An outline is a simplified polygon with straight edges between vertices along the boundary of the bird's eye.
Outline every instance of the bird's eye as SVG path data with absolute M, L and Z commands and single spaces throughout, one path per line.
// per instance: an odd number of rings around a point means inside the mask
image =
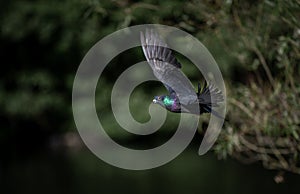
M 159 95 L 158 100 L 161 100 L 161 97 Z

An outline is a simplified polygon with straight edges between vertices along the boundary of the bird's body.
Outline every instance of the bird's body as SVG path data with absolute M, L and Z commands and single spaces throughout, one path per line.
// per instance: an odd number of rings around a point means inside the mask
M 153 100 L 153 102 L 160 105 L 168 110 L 172 112 L 179 113 L 186 113 L 195 114 L 199 115 L 203 113 L 208 113 L 212 112 L 212 106 L 217 106 L 217 104 L 208 103 L 205 101 L 203 101 L 203 98 L 205 98 L 205 95 L 210 95 L 209 92 L 209 86 L 205 85 L 201 91 L 201 87 L 199 83 L 198 86 L 198 90 L 197 94 L 198 100 L 194 103 L 186 104 L 188 105 L 181 104 L 178 98 L 174 93 L 170 95 L 165 95 L 155 96 Z M 199 106 L 199 109 L 195 109 L 194 106 Z M 218 101 L 222 100 L 219 97 Z
M 212 106 L 217 106 L 219 102 L 223 102 L 223 97 L 221 91 L 211 85 L 206 85 L 206 83 L 202 89 L 199 83 L 198 86 L 198 92 L 196 93 L 193 86 L 188 79 L 181 70 L 181 65 L 172 53 L 165 42 L 161 40 L 158 34 L 152 30 L 146 30 L 145 34 L 141 33 L 141 41 L 144 54 L 149 64 L 152 69 L 154 74 L 165 86 L 169 92 L 169 95 L 162 95 L 154 97 L 153 102 L 160 105 L 168 110 L 172 112 L 179 113 L 186 113 L 195 114 L 199 115 L 203 113 L 213 113 L 219 117 L 218 114 L 212 111 Z M 210 101 L 213 97 L 214 102 Z

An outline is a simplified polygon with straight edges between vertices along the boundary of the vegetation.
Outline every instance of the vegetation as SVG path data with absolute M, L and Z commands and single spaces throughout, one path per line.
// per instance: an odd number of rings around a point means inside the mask
M 214 149 L 217 155 L 222 158 L 229 156 L 245 162 L 262 161 L 264 167 L 300 174 L 300 76 L 300 4 L 299 0 L 274 1 L 270 0 L 258 1 L 217 0 L 165 1 L 146 0 L 142 2 L 127 0 L 115 0 L 47 1 L 43 0 L 29 1 L 1 1 L 0 12 L 1 32 L 0 30 L 2 68 L 0 79 L 0 108 L 1 122 L 0 141 L 5 153 L 16 147 L 30 146 L 30 148 L 49 143 L 49 137 L 75 130 L 72 117 L 71 104 L 72 83 L 77 68 L 83 56 L 94 43 L 115 30 L 133 25 L 148 23 L 158 23 L 178 27 L 196 36 L 212 53 L 220 67 L 226 81 L 228 96 L 228 119 Z M 134 60 L 142 59 L 141 51 L 133 50 L 128 57 L 124 54 L 117 57 L 106 71 L 111 73 L 103 78 L 101 88 L 97 93 L 97 110 L 106 111 L 108 116 L 99 116 L 110 129 L 109 133 L 117 138 L 130 138 L 118 130 L 109 111 L 109 96 L 103 95 L 103 91 L 110 91 L 114 80 L 120 72 L 114 70 L 121 60 L 130 66 Z M 141 107 L 146 106 L 141 101 L 137 101 L 137 106 L 131 106 L 134 115 L 143 115 L 147 118 L 147 113 L 141 113 Z M 154 95 L 137 90 L 138 99 L 146 99 L 150 102 Z M 186 74 L 191 77 L 197 77 L 192 70 L 187 69 Z M 170 121 L 165 128 L 171 130 L 173 125 Z M 6 148 L 12 142 L 17 144 L 12 148 Z

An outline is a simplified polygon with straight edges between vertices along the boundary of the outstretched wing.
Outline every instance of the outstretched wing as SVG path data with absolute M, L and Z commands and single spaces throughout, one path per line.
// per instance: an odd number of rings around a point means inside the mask
M 158 33 L 151 29 L 146 31 L 144 35 L 141 31 L 141 41 L 144 54 L 153 71 L 154 75 L 163 83 L 168 90 L 170 94 L 175 91 L 179 99 L 181 104 L 189 104 L 197 101 L 197 96 L 192 85 L 187 77 L 183 73 L 180 69 L 181 65 L 172 53 L 171 49 L 169 49 L 166 43 L 159 37 Z

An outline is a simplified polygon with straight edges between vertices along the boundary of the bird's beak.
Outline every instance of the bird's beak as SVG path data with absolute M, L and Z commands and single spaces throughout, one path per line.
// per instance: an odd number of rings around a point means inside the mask
M 155 99 L 153 99 L 153 103 L 157 103 L 157 100 Z

